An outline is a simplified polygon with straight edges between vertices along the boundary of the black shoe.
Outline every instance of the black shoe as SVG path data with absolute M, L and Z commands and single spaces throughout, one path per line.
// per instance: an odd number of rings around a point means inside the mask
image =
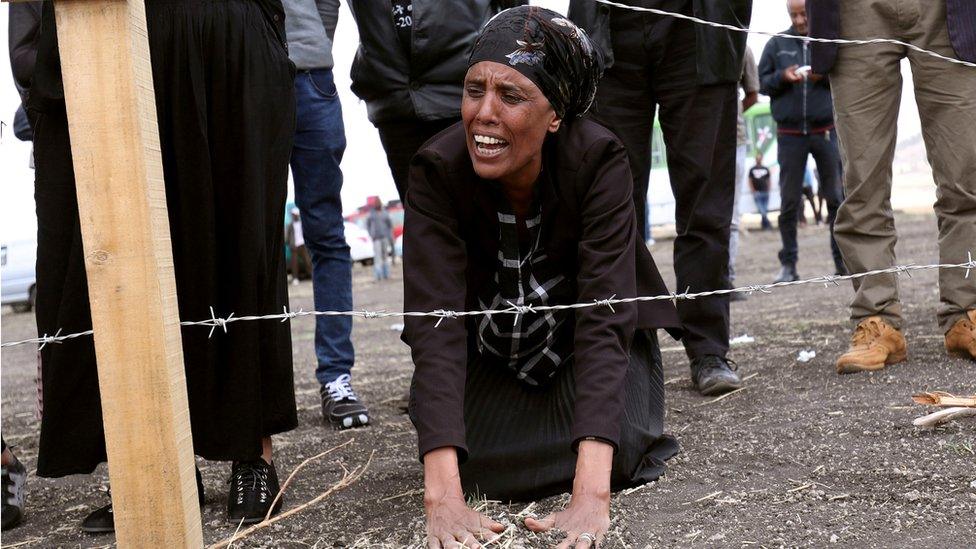
M 716 355 L 707 355 L 702 357 L 691 360 L 691 376 L 693 384 L 703 396 L 710 396 L 725 393 L 742 387 L 742 382 L 727 359 Z
M 783 265 L 779 273 L 773 282 L 774 283 L 790 282 L 799 280 L 799 276 L 796 270 L 795 265 Z
M 351 376 L 347 374 L 342 374 L 336 380 L 321 387 L 320 392 L 324 420 L 329 422 L 334 429 L 340 430 L 365 426 L 369 423 L 368 409 L 358 398 L 350 384 Z
M 16 526 L 22 521 L 25 502 L 25 492 L 27 476 L 27 471 L 21 462 L 13 455 L 13 462 L 9 465 L 2 467 L 2 492 L 0 496 L 2 500 L 2 530 L 7 530 Z
M 260 458 L 253 461 L 234 463 L 229 484 L 231 485 L 228 497 L 228 521 L 235 524 L 251 524 L 263 521 L 280 489 L 275 467 Z M 272 515 L 276 514 L 281 508 L 283 500 L 279 499 L 274 508 Z
M 110 533 L 114 533 L 114 518 L 113 503 L 109 504 L 99 508 L 92 512 L 82 521 L 81 528 L 83 532 L 94 534 Z M 205 501 L 204 489 L 202 481 L 202 476 L 198 468 L 195 468 L 199 505 L 202 507 Z

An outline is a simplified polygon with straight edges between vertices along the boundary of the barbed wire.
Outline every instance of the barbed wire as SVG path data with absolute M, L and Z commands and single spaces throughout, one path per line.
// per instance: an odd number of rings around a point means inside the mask
M 972 269 L 976 269 L 976 263 L 971 252 L 967 252 L 968 261 L 956 264 L 940 264 L 918 265 L 910 264 L 846 275 L 823 275 L 801 280 L 751 285 L 734 288 L 696 292 L 690 292 L 690 288 L 681 294 L 677 293 L 619 298 L 615 295 L 603 299 L 571 304 L 537 306 L 508 303 L 509 307 L 502 309 L 455 311 L 441 309 L 427 312 L 403 311 L 371 311 L 367 310 L 335 311 L 289 311 L 286 306 L 281 313 L 261 315 L 237 316 L 232 312 L 226 317 L 217 317 L 213 307 L 210 307 L 211 318 L 205 320 L 180 322 L 180 326 L 197 326 L 210 327 L 210 338 L 218 328 L 227 333 L 229 325 L 239 322 L 270 320 L 286 322 L 299 317 L 332 316 L 346 316 L 367 319 L 421 317 L 436 318 L 435 328 L 445 319 L 454 319 L 475 316 L 508 315 L 520 315 L 548 311 L 572 310 L 595 307 L 607 307 L 614 312 L 613 305 L 655 301 L 672 301 L 675 305 L 679 301 L 739 293 L 746 294 L 762 293 L 767 294 L 778 288 L 822 284 L 827 288 L 840 286 L 840 282 L 887 274 L 904 275 L 911 277 L 912 272 L 929 270 L 958 269 L 965 270 L 965 278 L 969 280 Z M 30 344 L 39 344 L 41 349 L 48 344 L 58 344 L 64 341 L 93 334 L 93 329 L 62 336 L 60 328 L 56 334 L 0 344 L 0 349 Z
M 668 16 L 689 21 L 698 24 L 750 34 L 756 34 L 771 37 L 780 37 L 808 42 L 825 43 L 844 45 L 868 45 L 884 43 L 898 45 L 926 55 L 952 63 L 976 69 L 976 63 L 969 62 L 946 56 L 901 40 L 886 38 L 854 39 L 834 39 L 810 37 L 740 27 L 733 25 L 715 22 L 684 14 L 653 8 L 633 6 L 610 0 L 593 0 L 596 2 L 614 7 L 664 16 Z

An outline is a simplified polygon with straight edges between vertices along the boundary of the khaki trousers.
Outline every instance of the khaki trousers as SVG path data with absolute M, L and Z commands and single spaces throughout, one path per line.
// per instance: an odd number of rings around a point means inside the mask
M 937 198 L 934 208 L 938 219 L 940 263 L 966 263 L 970 250 L 976 256 L 976 69 L 953 64 L 891 44 L 841 46 L 831 78 L 837 132 L 841 141 L 846 197 L 836 218 L 835 237 L 851 273 L 895 266 L 895 246 L 897 238 L 891 204 L 892 166 L 902 85 L 900 59 L 909 58 L 924 140 L 937 187 Z M 842 38 L 894 38 L 956 58 L 949 41 L 943 0 L 847 0 L 840 2 Z M 876 314 L 900 328 L 902 311 L 895 274 L 854 280 L 855 296 L 850 307 L 854 322 Z M 940 299 L 937 322 L 945 332 L 970 309 L 976 308 L 976 282 L 959 270 L 941 270 L 939 277 Z

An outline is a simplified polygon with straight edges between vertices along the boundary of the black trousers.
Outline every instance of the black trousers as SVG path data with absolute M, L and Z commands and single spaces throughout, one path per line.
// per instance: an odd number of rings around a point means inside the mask
M 456 123 L 459 119 L 452 118 L 430 121 L 412 119 L 388 121 L 376 124 L 382 144 L 384 148 L 394 181 L 401 201 L 405 200 L 408 184 L 409 164 L 412 158 L 424 143 L 441 131 Z
M 777 139 L 778 147 L 777 155 L 781 167 L 780 178 L 781 208 L 779 218 L 779 227 L 783 246 L 779 254 L 779 259 L 782 265 L 795 266 L 798 260 L 797 221 L 802 214 L 804 191 L 803 185 L 808 156 L 812 155 L 816 163 L 820 186 L 818 194 L 826 199 L 831 251 L 837 272 L 845 270 L 843 260 L 833 234 L 834 222 L 837 211 L 842 201 L 842 195 L 839 168 L 839 154 L 836 133 L 831 131 L 825 133 L 806 135 L 779 134 Z M 810 196 L 812 204 L 812 190 Z
M 487 364 L 475 359 L 468 365 L 464 409 L 468 458 L 460 467 L 461 480 L 465 493 L 502 500 L 533 500 L 572 490 L 577 455 L 570 448 L 576 390 L 571 361 L 564 364 L 551 383 L 541 387 L 532 387 L 518 380 L 514 372 L 496 364 Z M 625 386 L 626 400 L 619 445 L 612 464 L 611 488 L 617 490 L 653 481 L 664 473 L 666 460 L 678 453 L 678 443 L 673 437 L 663 434 L 665 405 L 662 362 L 656 334 L 650 331 L 639 331 L 634 338 Z
M 729 288 L 729 237 L 734 195 L 737 101 L 735 84 L 698 85 L 695 55 L 696 41 L 694 30 L 689 22 L 611 8 L 611 36 L 615 62 L 601 80 L 592 114 L 593 118 L 613 131 L 626 147 L 634 180 L 634 195 L 638 227 L 644 227 L 654 114 L 657 106 L 666 147 L 670 181 L 676 204 L 677 237 L 674 244 L 674 261 L 678 293 L 689 289 L 693 292 Z M 691 358 L 712 354 L 725 357 L 729 343 L 729 301 L 727 295 L 678 301 L 677 309 L 685 331 L 684 347 Z M 660 8 L 687 13 L 691 9 L 689 0 L 661 0 Z
M 211 306 L 219 316 L 276 313 L 288 304 L 284 251 L 284 214 L 288 164 L 295 128 L 294 75 L 284 47 L 273 38 L 269 22 L 257 4 L 243 0 L 212 2 L 147 1 L 146 12 L 180 319 L 189 320 L 209 319 Z M 297 426 L 289 323 L 243 322 L 208 337 L 209 328 L 187 327 L 181 330 L 194 453 L 210 460 L 251 460 L 262 455 L 262 438 Z M 34 109 L 38 241 L 36 318 L 39 334 L 69 333 L 91 329 L 91 316 L 68 127 L 63 103 L 51 100 Z M 40 477 L 92 472 L 106 457 L 93 338 L 88 336 L 41 349 L 43 406 L 37 472 Z

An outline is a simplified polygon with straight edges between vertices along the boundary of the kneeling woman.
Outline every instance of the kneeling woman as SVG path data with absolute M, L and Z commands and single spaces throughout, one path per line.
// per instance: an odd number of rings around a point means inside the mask
M 606 128 L 579 118 L 592 102 L 602 64 L 585 34 L 558 14 L 535 6 L 504 11 L 487 24 L 474 47 L 464 85 L 461 123 L 436 136 L 414 157 L 407 200 L 405 258 L 405 298 L 408 311 L 498 309 L 589 303 L 605 298 L 668 293 L 637 231 L 633 206 L 631 178 L 625 150 Z M 555 527 L 568 533 L 565 543 L 587 548 L 599 542 L 609 525 L 610 490 L 652 481 L 664 472 L 664 461 L 677 453 L 677 442 L 663 434 L 664 401 L 661 359 L 654 328 L 676 328 L 679 322 L 670 301 L 618 305 L 446 319 L 408 318 L 404 335 L 415 364 L 410 407 L 424 466 L 429 546 L 475 545 L 503 527 L 465 506 L 464 492 L 503 500 L 539 498 L 572 489 L 570 506 L 541 520 L 526 519 L 526 525 L 537 532 Z

